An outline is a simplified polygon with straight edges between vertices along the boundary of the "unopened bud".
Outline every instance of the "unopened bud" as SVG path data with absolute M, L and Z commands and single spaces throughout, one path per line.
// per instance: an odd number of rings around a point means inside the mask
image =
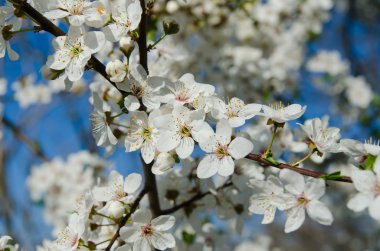
M 14 34 L 11 30 L 13 27 L 13 25 L 5 25 L 2 30 L 2 35 L 4 39 L 5 40 L 7 41 L 11 39 L 14 35 Z
M 134 48 L 135 47 L 134 42 L 131 38 L 132 37 L 122 37 L 119 43 L 120 47 L 120 49 L 126 57 L 129 57 L 132 52 Z
M 180 28 L 179 29 L 179 24 L 174 20 L 167 20 L 163 21 L 163 28 L 166 35 L 170 35 L 178 33 Z
M 124 214 L 125 208 L 124 210 L 124 205 L 120 202 L 119 201 L 115 201 L 111 203 L 108 210 L 109 215 L 113 217 L 118 219 L 119 218 Z

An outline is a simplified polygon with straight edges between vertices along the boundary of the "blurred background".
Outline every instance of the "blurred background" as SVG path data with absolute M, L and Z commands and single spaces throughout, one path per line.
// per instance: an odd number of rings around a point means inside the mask
M 152 74 L 164 75 L 175 79 L 188 72 L 194 73 L 197 81 L 214 84 L 223 98 L 238 97 L 249 102 L 268 104 L 278 101 L 308 105 L 303 119 L 328 116 L 330 125 L 341 128 L 342 138 L 353 138 L 361 141 L 380 138 L 380 23 L 380 0 L 359 0 L 315 1 L 311 0 L 225 1 L 190 1 L 186 3 L 179 1 L 156 1 L 149 27 L 151 40 L 159 36 L 161 31 L 161 20 L 157 17 L 171 17 L 180 24 L 180 33 L 165 40 L 149 55 L 149 64 Z M 39 71 L 53 51 L 51 44 L 52 36 L 44 32 L 16 34 L 10 41 L 12 48 L 20 54 L 20 61 L 11 61 L 8 56 L 0 60 L 0 92 L 4 89 L 0 100 L 2 104 L 2 115 L 0 151 L 0 234 L 12 235 L 26 250 L 32 250 L 44 240 L 53 238 L 52 213 L 47 213 L 43 195 L 33 195 L 27 181 L 33 170 L 51 160 L 64 162 L 66 166 L 77 152 L 82 151 L 101 156 L 99 162 L 124 174 L 142 171 L 138 153 L 126 154 L 123 148 L 116 148 L 113 154 L 106 156 L 105 150 L 97 147 L 92 136 L 89 115 L 92 109 L 89 100 L 91 93 L 89 84 L 100 80 L 94 72 L 86 71 L 83 81 L 76 83 L 70 92 L 64 90 L 63 80 L 45 81 Z M 335 218 L 333 227 L 325 227 L 308 220 L 300 230 L 290 235 L 283 234 L 284 219 L 280 217 L 274 224 L 262 226 L 257 215 L 247 222 L 243 237 L 268 242 L 268 251 L 277 246 L 283 250 L 380 250 L 380 226 L 365 214 L 355 214 L 346 208 L 347 197 L 351 187 L 345 184 L 332 184 L 327 190 L 331 190 L 328 201 Z M 326 159 L 323 165 L 314 164 L 320 169 L 338 170 L 347 165 L 347 159 L 339 155 Z M 112 45 L 99 54 L 99 58 L 104 61 L 113 49 Z M 260 238 L 264 234 L 269 234 L 270 240 Z M 0 0 L 0 5 L 4 5 L 6 1 Z M 232 241 L 239 244 L 240 238 Z

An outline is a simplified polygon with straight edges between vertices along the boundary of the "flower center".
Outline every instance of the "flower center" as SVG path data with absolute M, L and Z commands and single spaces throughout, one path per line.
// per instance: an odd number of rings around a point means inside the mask
M 102 15 L 105 13 L 105 9 L 103 5 L 101 5 L 97 8 L 97 12 Z
M 134 95 L 138 98 L 141 98 L 144 94 L 144 88 L 142 86 L 134 84 L 131 85 L 131 90 Z
M 218 159 L 220 159 L 224 158 L 224 157 L 229 155 L 228 153 L 228 149 L 227 145 L 220 145 L 216 148 L 215 152 Z
M 144 236 L 152 236 L 154 233 L 154 229 L 150 226 L 152 225 L 145 225 L 147 226 L 142 226 L 141 229 L 141 235 Z
M 310 199 L 306 198 L 305 194 L 303 193 L 299 196 L 298 196 L 297 200 L 299 205 L 303 205 L 304 207 L 308 204 L 309 200 Z
M 76 57 L 80 55 L 83 50 L 80 45 L 76 45 L 72 47 L 71 50 L 71 55 L 72 57 Z
M 190 137 L 191 131 L 191 127 L 186 125 L 182 125 L 180 128 L 179 132 L 182 137 Z
M 276 110 L 277 111 L 282 109 L 285 108 L 285 107 L 282 102 L 278 102 L 280 103 L 275 103 L 271 105 L 270 105 L 272 109 Z
M 375 197 L 376 197 L 380 196 L 380 183 L 379 182 L 377 183 L 376 184 L 373 189 Z
M 143 128 L 141 132 L 141 136 L 145 139 L 143 140 L 148 140 L 146 139 L 151 140 L 152 138 L 152 128 L 148 127 L 144 128 Z
M 189 98 L 187 94 L 187 90 L 183 90 L 179 91 L 176 95 L 176 100 L 179 101 L 186 102 L 190 99 Z

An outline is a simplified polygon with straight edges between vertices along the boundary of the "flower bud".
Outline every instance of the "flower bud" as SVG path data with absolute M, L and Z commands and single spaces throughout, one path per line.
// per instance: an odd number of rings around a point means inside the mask
M 120 50 L 123 52 L 126 57 L 129 57 L 132 52 L 134 48 L 135 47 L 134 42 L 131 38 L 132 37 L 122 37 L 119 43 L 120 47 Z
M 179 6 L 177 2 L 175 1 L 169 1 L 166 5 L 166 11 L 171 14 L 176 12 L 179 8 Z
M 112 201 L 108 209 L 108 214 L 113 217 L 115 218 L 119 218 L 122 217 L 125 211 L 124 206 L 121 202 L 117 201 L 114 201 L 113 203 Z
M 120 82 L 124 81 L 125 78 L 127 73 L 125 64 L 119 60 L 114 60 L 116 61 L 109 62 L 106 67 L 106 72 L 109 77 L 110 75 L 110 80 L 114 82 Z
M 163 28 L 166 35 L 170 35 L 175 34 L 179 32 L 179 24 L 174 20 L 166 20 L 164 21 L 163 22 Z

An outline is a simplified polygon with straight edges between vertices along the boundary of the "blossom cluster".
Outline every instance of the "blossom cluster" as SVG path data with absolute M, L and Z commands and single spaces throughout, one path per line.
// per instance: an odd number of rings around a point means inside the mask
M 145 167 L 151 168 L 144 177 L 136 171 L 125 176 L 113 169 L 105 179 L 105 170 L 110 164 L 93 153 L 81 152 L 70 155 L 66 161 L 56 158 L 33 168 L 27 182 L 33 200 L 44 205 L 46 220 L 54 226 L 54 241 L 45 241 L 40 250 L 127 250 L 142 251 L 155 249 L 196 250 L 233 250 L 228 241 L 230 232 L 243 233 L 247 219 L 253 214 L 263 215 L 262 224 L 272 223 L 278 210 L 286 213 L 285 232 L 289 233 L 301 228 L 307 215 L 313 220 L 323 225 L 331 225 L 334 220 L 328 203 L 321 202 L 328 180 L 351 180 L 358 193 L 349 199 L 347 207 L 356 212 L 368 209 L 371 217 L 380 222 L 380 146 L 371 142 L 362 143 L 351 139 L 341 139 L 340 128 L 329 126 L 327 118 L 306 119 L 295 128 L 289 122 L 299 120 L 308 108 L 300 104 L 267 103 L 263 101 L 263 93 L 276 94 L 285 90 L 285 83 L 293 84 L 294 73 L 300 68 L 304 57 L 302 47 L 308 40 L 310 33 L 319 33 L 332 5 L 331 1 L 259 1 L 239 7 L 229 5 L 227 1 L 220 1 L 219 6 L 213 1 L 161 1 L 146 10 L 135 0 L 122 1 L 56 0 L 47 4 L 40 0 L 29 2 L 48 19 L 68 26 L 68 34 L 56 37 L 53 41 L 54 53 L 49 56 L 40 73 L 50 81 L 48 86 L 33 84 L 34 80 L 28 77 L 14 84 L 15 98 L 24 107 L 37 103 L 49 103 L 52 94 L 80 86 L 86 70 L 93 69 L 101 61 L 104 65 L 103 78 L 96 76 L 88 87 L 91 92 L 89 101 L 93 109 L 89 116 L 96 145 L 104 148 L 108 156 L 119 147 L 128 152 L 138 152 Z M 143 13 L 169 15 L 176 18 L 185 31 L 182 36 L 165 38 L 173 32 L 167 27 L 176 24 L 164 22 L 162 40 L 148 44 L 150 65 L 144 64 L 140 53 L 138 29 Z M 304 162 L 310 160 L 317 164 L 335 153 L 344 153 L 356 167 L 348 178 L 339 173 L 325 174 L 309 170 L 312 174 L 305 178 Z M 20 28 L 20 19 L 13 16 L 14 9 L 10 5 L 0 8 L 0 58 L 7 49 L 10 59 L 16 59 L 17 55 L 10 47 L 9 40 Z M 323 54 L 308 63 L 308 69 L 338 75 L 347 73 L 348 65 L 344 63 L 326 69 L 324 61 L 339 61 L 336 56 Z M 223 233 L 209 218 L 212 212 L 220 219 L 230 223 Z M 0 237 L 0 249 L 17 250 L 17 246 L 9 244 L 10 236 Z M 210 78 L 224 85 L 231 80 L 235 84 L 220 90 L 207 83 Z M 209 36 L 207 27 L 225 27 L 217 36 Z M 157 187 L 151 190 L 147 174 L 157 178 Z M 151 193 L 158 193 L 158 205 L 151 205 Z M 196 73 L 207 71 L 202 80 L 184 71 Z M 237 250 L 251 249 L 255 244 L 238 245 Z M 218 47 L 220 40 L 236 42 Z M 217 95 L 219 91 L 226 96 L 235 92 L 228 100 Z M 359 78 L 345 78 L 356 86 Z M 200 32 L 194 38 L 190 26 Z M 354 103 L 357 107 L 366 108 L 368 104 Z M 263 241 L 262 247 L 269 250 L 268 241 Z M 348 99 L 355 91 L 347 90 Z M 228 19 L 229 8 L 235 8 Z M 193 46 L 186 44 L 189 40 L 195 41 Z M 266 90 L 254 92 L 264 86 Z M 201 20 L 206 20 L 203 28 Z M 244 97 L 247 101 L 234 96 Z

